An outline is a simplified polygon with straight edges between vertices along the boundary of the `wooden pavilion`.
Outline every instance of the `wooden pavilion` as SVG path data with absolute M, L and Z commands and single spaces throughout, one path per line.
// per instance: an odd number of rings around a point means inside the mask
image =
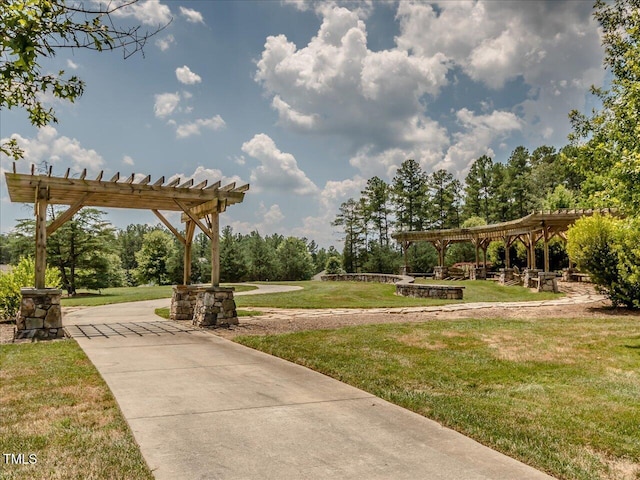
M 527 248 L 527 268 L 536 270 L 535 246 L 541 239 L 544 243 L 544 263 L 543 268 L 545 272 L 549 272 L 549 242 L 555 235 L 566 241 L 566 230 L 579 218 L 597 213 L 604 214 L 618 214 L 616 209 L 604 208 L 606 209 L 564 209 L 553 211 L 538 211 L 516 220 L 489 225 L 473 227 L 426 231 L 411 231 L 394 233 L 392 237 L 402 244 L 405 261 L 405 270 L 407 266 L 407 251 L 410 245 L 416 242 L 426 241 L 432 243 L 438 252 L 439 256 L 439 267 L 444 268 L 446 250 L 449 245 L 459 242 L 471 242 L 475 247 L 475 257 L 476 267 L 481 267 L 479 251 L 483 251 L 483 265 L 486 269 L 487 249 L 491 241 L 503 241 L 506 251 L 518 240 Z M 510 262 L 509 255 L 505 255 L 505 267 L 510 269 Z
M 25 174 L 17 173 L 15 162 L 12 172 L 6 172 L 5 176 L 10 198 L 12 202 L 35 203 L 36 229 L 35 290 L 45 290 L 46 249 L 47 238 L 84 206 L 96 207 L 142 209 L 151 210 L 160 220 L 184 245 L 184 267 L 183 284 L 188 285 L 190 281 L 192 243 L 196 225 L 211 239 L 211 260 L 212 264 L 211 281 L 212 287 L 218 287 L 220 279 L 219 246 L 219 214 L 225 211 L 228 206 L 242 202 L 249 185 L 237 186 L 233 183 L 221 187 L 220 181 L 211 184 L 206 180 L 194 185 L 193 178 L 182 182 L 179 177 L 166 183 L 164 176 L 152 183 L 150 175 L 121 177 L 118 172 L 108 180 L 103 180 L 103 171 L 94 179 L 88 179 L 86 169 L 77 177 L 71 177 L 69 168 L 63 177 L 53 176 L 51 166 L 45 174 L 36 173 L 32 164 L 30 173 Z M 160 211 L 173 211 L 182 212 L 181 220 L 185 225 L 184 234 L 178 231 Z M 47 222 L 47 205 L 68 205 L 67 209 L 50 223 Z

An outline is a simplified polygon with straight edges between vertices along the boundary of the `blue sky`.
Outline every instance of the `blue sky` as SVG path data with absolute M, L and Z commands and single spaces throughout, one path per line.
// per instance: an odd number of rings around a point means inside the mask
M 220 221 L 239 232 L 306 236 L 324 246 L 339 245 L 340 233 L 330 226 L 341 202 L 356 196 L 373 174 L 390 182 L 401 161 L 414 157 L 428 173 L 444 167 L 463 180 L 472 162 L 484 153 L 504 162 L 516 146 L 564 145 L 570 129 L 569 110 L 589 111 L 593 103 L 588 87 L 604 83 L 599 31 L 591 16 L 591 3 L 582 1 L 361 2 L 227 1 L 145 1 L 125 10 L 115 19 L 123 25 L 139 24 L 150 30 L 173 19 L 167 28 L 150 39 L 143 52 L 125 60 L 121 52 L 62 51 L 43 66 L 52 71 L 62 69 L 87 81 L 85 94 L 74 104 L 47 99 L 56 110 L 60 123 L 36 130 L 22 110 L 1 111 L 0 138 L 15 137 L 27 154 L 17 169 L 26 173 L 28 162 L 49 162 L 60 176 L 68 167 L 95 175 L 103 169 L 107 178 L 115 173 L 173 177 L 233 181 L 252 184 L 243 204 L 230 207 Z M 3 175 L 0 184 L 0 229 L 9 232 L 17 219 L 31 217 L 32 207 L 10 203 Z M 158 223 L 151 211 L 109 210 L 107 218 L 120 228 L 132 223 Z M 2 157 L 2 170 L 11 169 L 11 160 Z M 178 225 L 178 214 L 168 215 Z

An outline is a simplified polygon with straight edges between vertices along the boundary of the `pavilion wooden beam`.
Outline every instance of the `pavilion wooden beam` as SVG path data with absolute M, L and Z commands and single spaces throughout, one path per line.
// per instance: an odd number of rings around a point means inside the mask
M 154 209 L 152 209 L 152 211 L 161 221 L 178 239 L 183 245 L 186 245 L 186 241 L 185 237 L 180 234 L 175 228 L 158 210 Z
M 91 194 L 87 193 L 78 200 L 73 204 L 64 212 L 60 215 L 49 225 L 47 227 L 46 231 L 48 237 L 52 234 L 60 227 L 66 222 L 72 218 L 74 214 L 78 212 L 84 205 L 87 200 Z
M 46 219 L 46 213 L 48 202 L 48 193 L 46 189 L 36 188 L 35 208 L 36 224 L 36 232 L 35 236 L 36 244 L 35 269 L 35 289 L 45 289 L 46 257 L 47 230 Z
M 186 238 L 184 253 L 183 285 L 189 285 L 191 282 L 191 272 L 192 250 L 192 246 L 193 240 L 196 224 L 192 221 L 188 221 L 186 225 L 185 234 L 185 240 Z
M 217 211 L 209 215 L 211 226 L 211 259 L 212 263 L 211 276 L 211 282 L 213 287 L 218 287 L 220 283 L 220 261 L 219 254 L 220 256 L 219 241 L 219 214 Z
M 208 228 L 195 216 L 190 212 L 188 207 L 187 207 L 178 200 L 174 200 L 175 202 L 183 211 L 205 234 L 213 241 L 213 235 L 209 228 Z

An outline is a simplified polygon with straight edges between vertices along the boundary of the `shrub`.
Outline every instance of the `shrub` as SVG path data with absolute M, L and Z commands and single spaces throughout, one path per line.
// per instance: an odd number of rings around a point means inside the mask
M 608 296 L 614 306 L 623 305 L 629 308 L 640 308 L 640 222 L 636 219 L 620 219 L 596 214 L 595 216 L 580 219 L 568 230 L 568 238 L 567 249 L 571 258 L 581 270 L 588 272 L 592 280 L 602 292 Z
M 21 299 L 21 294 L 20 289 L 26 287 L 32 287 L 35 283 L 35 263 L 33 259 L 27 258 L 22 258 L 18 263 L 10 272 L 0 273 L 0 318 L 15 318 L 19 311 Z M 49 287 L 54 287 L 59 288 L 62 282 L 58 270 L 53 268 L 47 268 L 45 274 L 45 285 Z
M 325 269 L 327 274 L 339 274 L 343 272 L 342 265 L 342 261 L 340 257 L 332 256 L 327 259 L 327 261 L 325 265 Z

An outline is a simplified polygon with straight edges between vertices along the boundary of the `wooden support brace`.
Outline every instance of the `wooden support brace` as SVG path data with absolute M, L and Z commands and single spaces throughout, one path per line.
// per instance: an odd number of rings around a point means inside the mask
M 183 203 L 178 200 L 174 199 L 174 201 L 192 221 L 194 221 L 203 232 L 213 241 L 213 236 L 212 231 L 208 228 L 195 216 L 190 212 L 189 208 L 184 205 Z
M 55 219 L 51 224 L 47 226 L 46 231 L 48 237 L 53 233 L 66 222 L 73 217 L 73 215 L 79 211 L 90 196 L 92 194 L 88 193 L 83 195 L 80 199 L 73 204 L 64 212 Z
M 154 209 L 152 209 L 152 211 L 161 221 L 178 239 L 183 245 L 186 245 L 186 241 L 185 237 L 180 234 L 171 224 L 158 210 Z

